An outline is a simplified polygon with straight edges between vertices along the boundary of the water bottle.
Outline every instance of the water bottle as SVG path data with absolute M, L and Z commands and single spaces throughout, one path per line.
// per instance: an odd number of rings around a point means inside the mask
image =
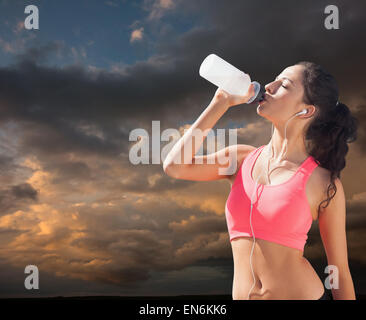
M 220 88 L 231 94 L 240 95 L 244 95 L 248 90 L 251 83 L 251 79 L 249 75 L 238 69 L 215 54 L 210 54 L 205 58 L 201 64 L 199 71 L 200 76 L 204 78 Z M 255 92 L 254 96 L 250 98 L 250 99 L 247 103 L 257 102 L 262 100 L 264 96 L 265 91 L 264 87 L 257 82 L 253 81 Z

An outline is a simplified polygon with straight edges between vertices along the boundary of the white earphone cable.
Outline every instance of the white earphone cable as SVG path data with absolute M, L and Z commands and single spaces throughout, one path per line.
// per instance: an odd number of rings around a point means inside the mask
M 252 216 L 253 200 L 253 196 L 254 192 L 257 193 L 257 186 L 259 178 L 262 176 L 262 172 L 258 178 L 257 178 L 255 182 L 255 186 L 253 190 L 251 199 L 250 216 L 250 223 L 251 229 L 253 236 L 253 243 L 251 252 L 250 257 L 250 263 L 252 274 L 253 279 L 254 281 L 252 286 L 248 293 L 248 301 L 250 297 L 250 294 L 256 283 L 256 281 L 252 264 L 252 257 L 255 244 L 255 236 L 252 224 Z M 273 156 L 273 141 L 272 143 L 274 129 L 273 122 L 272 124 L 271 137 L 270 141 L 268 145 L 269 146 L 267 152 L 268 156 L 267 175 L 267 180 L 269 183 L 269 176 L 272 171 L 281 166 L 278 166 L 274 168 L 269 172 L 268 173 L 270 160 Z M 277 163 L 286 155 L 287 151 L 287 140 L 286 131 L 288 123 L 291 119 L 300 114 L 296 113 L 295 115 L 288 119 L 285 125 L 285 134 L 284 145 L 281 150 L 280 156 L 276 162 Z M 285 153 L 281 156 L 283 149 L 285 149 Z M 271 150 L 271 156 L 269 155 Z

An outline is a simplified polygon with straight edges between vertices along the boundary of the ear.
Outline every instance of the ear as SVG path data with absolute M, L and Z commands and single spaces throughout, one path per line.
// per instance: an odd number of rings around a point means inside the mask
M 302 115 L 302 117 L 307 118 L 314 117 L 316 114 L 318 110 L 316 106 L 312 105 L 309 105 L 305 104 L 304 107 L 304 109 L 306 109 L 309 111 L 304 115 Z
M 314 116 L 318 113 L 318 109 L 315 105 L 311 105 L 309 106 L 310 108 L 308 115 Z

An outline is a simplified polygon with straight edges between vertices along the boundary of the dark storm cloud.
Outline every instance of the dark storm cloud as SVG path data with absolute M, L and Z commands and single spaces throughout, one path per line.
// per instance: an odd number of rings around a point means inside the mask
M 13 158 L 5 155 L 1 155 L 0 153 L 0 177 L 2 177 L 8 174 L 9 171 L 14 168 Z
M 221 216 L 210 216 L 208 217 L 204 217 L 200 218 L 194 217 L 194 219 L 184 220 L 183 223 L 171 222 L 170 227 L 175 233 L 186 234 L 184 235 L 193 234 L 199 234 L 203 233 L 205 234 L 215 232 L 223 232 L 227 231 L 227 227 L 223 224 L 223 220 Z
M 92 174 L 90 169 L 86 163 L 80 161 L 68 162 L 63 162 L 49 165 L 45 165 L 44 169 L 48 171 L 52 171 L 57 175 L 51 182 L 56 184 L 66 180 L 70 180 L 74 179 L 79 180 L 83 180 L 90 179 Z
M 115 155 L 121 145 L 125 145 L 128 140 L 125 134 L 119 133 L 117 128 L 111 129 L 107 128 L 114 116 L 105 110 L 107 105 L 112 109 L 116 106 L 110 104 L 107 98 L 101 96 L 111 97 L 106 90 L 101 89 L 99 99 L 104 99 L 103 103 L 99 100 L 99 108 L 95 108 L 97 102 L 93 96 L 94 89 L 92 81 L 83 76 L 84 69 L 59 70 L 35 65 L 28 62 L 14 68 L 4 68 L 0 70 L 0 88 L 3 101 L 0 107 L 2 121 L 13 120 L 23 123 L 23 128 L 25 132 L 22 150 L 37 153 L 60 153 L 79 150 L 79 151 Z M 103 128 L 103 132 L 107 134 L 106 138 L 88 134 L 81 130 L 80 126 L 93 121 Z M 100 80 L 100 84 L 103 88 L 104 81 Z M 111 116 L 107 122 L 102 120 Z
M 12 186 L 8 188 L 0 188 L 0 216 L 6 214 L 11 210 L 15 210 L 20 208 L 24 205 L 28 203 L 36 202 L 38 197 L 38 191 L 33 188 L 29 183 L 23 183 L 18 185 Z
M 23 184 L 17 185 L 12 187 L 11 190 L 12 194 L 17 198 L 20 199 L 24 199 L 28 198 L 29 199 L 36 200 L 37 198 L 37 192 L 32 186 L 27 183 L 25 183 Z

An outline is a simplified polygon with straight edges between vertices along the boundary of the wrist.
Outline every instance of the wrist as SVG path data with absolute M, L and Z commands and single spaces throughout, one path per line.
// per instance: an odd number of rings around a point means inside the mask
M 231 105 L 230 104 L 227 99 L 218 98 L 216 96 L 212 99 L 211 104 L 215 106 L 215 108 L 221 109 L 225 111 L 229 109 Z

